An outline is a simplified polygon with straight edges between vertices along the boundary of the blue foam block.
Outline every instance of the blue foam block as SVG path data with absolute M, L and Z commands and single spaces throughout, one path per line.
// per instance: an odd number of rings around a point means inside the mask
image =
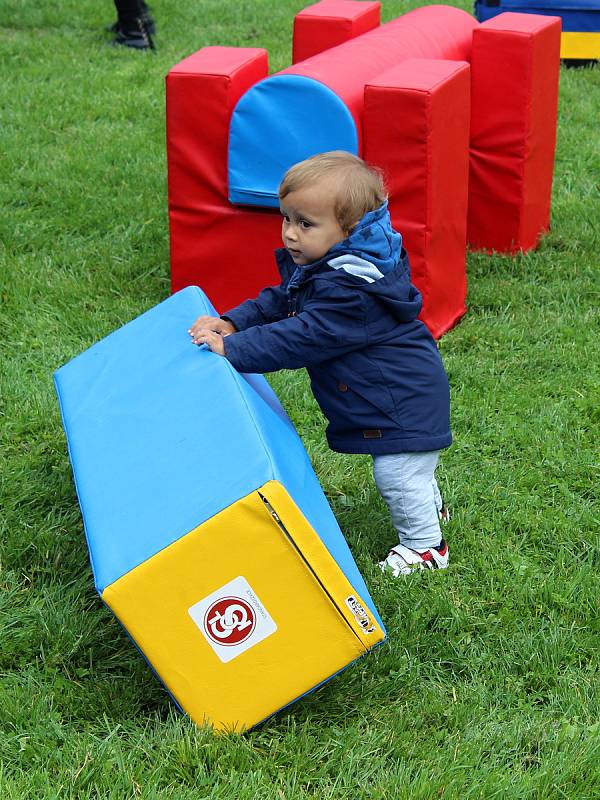
M 381 625 L 381 621 L 334 516 L 323 493 L 301 441 L 273 391 L 262 376 L 239 374 L 226 359 L 193 345 L 187 330 L 200 314 L 217 315 L 207 298 L 198 287 L 188 287 L 113 333 L 58 370 L 55 381 L 87 537 L 96 586 L 100 594 L 109 585 L 234 502 L 271 480 L 280 480 Z

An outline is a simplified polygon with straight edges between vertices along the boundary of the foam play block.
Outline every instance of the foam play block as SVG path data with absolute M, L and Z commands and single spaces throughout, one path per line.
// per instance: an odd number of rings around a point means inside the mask
M 475 13 L 478 19 L 483 22 L 503 12 L 525 13 L 561 17 L 562 27 L 560 56 L 564 59 L 583 60 L 593 60 L 600 59 L 600 0 L 475 0 Z
M 215 311 L 199 288 L 189 286 L 86 350 L 56 372 L 55 380 L 97 591 L 111 608 L 178 704 L 194 721 L 221 730 L 241 731 L 254 725 L 323 683 L 385 638 L 384 627 L 294 428 L 263 376 L 237 374 L 227 360 L 192 344 L 186 330 L 197 316 Z
M 483 23 L 474 31 L 471 63 L 472 85 L 471 148 L 467 234 L 469 244 L 474 248 L 512 253 L 536 247 L 540 237 L 549 227 L 557 116 L 560 37 L 560 18 L 525 14 L 504 13 Z M 508 62 L 512 65 L 511 70 L 504 68 Z
M 306 59 L 318 53 L 345 42 L 379 26 L 381 3 L 368 0 L 358 3 L 351 0 L 323 0 L 300 11 L 294 18 L 293 39 L 293 63 Z
M 412 279 L 423 295 L 423 307 L 421 318 L 436 339 L 452 327 L 466 311 L 466 225 L 469 158 L 470 70 L 466 62 L 409 58 L 365 86 L 364 155 L 367 160 L 375 162 L 383 169 L 389 194 L 389 206 L 394 227 L 403 233 L 404 244 L 409 254 Z
M 427 6 L 412 11 L 364 34 L 285 69 L 252 86 L 240 99 L 231 116 L 228 154 L 229 198 L 231 202 L 278 208 L 278 186 L 285 171 L 296 162 L 318 153 L 339 148 L 361 156 L 362 148 L 365 86 L 382 74 L 408 58 L 424 58 L 469 61 L 473 31 L 477 24 L 474 18 L 461 9 L 443 6 Z
M 172 272 L 171 288 L 174 292 L 201 281 L 218 311 L 223 312 L 256 295 L 266 286 L 278 284 L 281 280 L 275 262 L 274 249 L 281 246 L 281 218 L 279 214 L 256 208 L 240 208 L 225 202 L 219 205 L 208 203 L 198 207 L 172 208 L 170 212 L 171 263 L 178 266 Z
M 259 210 L 247 213 L 230 205 L 227 199 L 227 146 L 231 114 L 240 97 L 252 85 L 268 75 L 267 51 L 255 48 L 206 47 L 177 64 L 169 72 L 166 79 L 166 122 L 172 291 L 178 291 L 186 286 L 201 283 L 219 310 L 231 307 L 256 294 L 266 285 L 277 282 L 277 273 L 271 251 L 280 244 L 280 220 Z M 226 241 L 228 253 L 246 253 L 252 245 L 252 264 L 233 272 L 229 267 L 229 257 L 222 249 Z M 254 246 L 259 240 L 262 247 Z
M 375 3 L 346 0 L 323 0 L 298 14 L 294 31 L 295 64 L 267 77 L 265 52 L 243 48 L 206 48 L 173 68 L 167 80 L 167 133 L 172 291 L 191 284 L 202 284 L 221 313 L 279 281 L 271 253 L 280 243 L 278 186 L 288 167 L 319 152 L 342 149 L 363 157 L 384 170 L 392 191 L 390 201 L 393 223 L 405 237 L 415 283 L 425 298 L 422 318 L 438 338 L 465 313 L 465 253 L 456 249 L 466 224 L 468 244 L 477 249 L 517 252 L 534 248 L 549 226 L 557 106 L 560 32 L 551 17 L 506 13 L 481 25 L 463 9 L 440 5 L 420 7 L 384 24 L 376 25 Z M 470 63 L 471 81 L 452 79 L 433 91 L 437 110 L 452 85 L 462 84 L 465 94 L 436 116 L 430 139 L 419 140 L 414 119 L 382 110 L 376 130 L 367 112 L 367 92 L 408 60 Z M 471 132 L 468 185 L 465 178 L 462 142 L 457 149 L 456 110 L 471 102 Z M 433 181 L 424 180 L 431 163 L 418 159 L 445 152 Z M 402 153 L 389 149 L 387 127 L 404 135 Z M 421 180 L 412 195 L 405 180 L 409 172 Z M 468 217 L 458 219 L 468 193 Z M 437 253 L 442 261 L 428 260 Z

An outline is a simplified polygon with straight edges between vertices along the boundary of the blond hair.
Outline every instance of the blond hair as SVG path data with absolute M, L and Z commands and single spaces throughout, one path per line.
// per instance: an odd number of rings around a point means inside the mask
M 335 215 L 342 230 L 349 232 L 365 213 L 378 209 L 386 199 L 386 190 L 381 172 L 358 157 L 344 151 L 331 151 L 313 156 L 292 166 L 285 174 L 279 188 L 279 199 L 283 200 L 288 194 L 325 179 L 335 180 Z

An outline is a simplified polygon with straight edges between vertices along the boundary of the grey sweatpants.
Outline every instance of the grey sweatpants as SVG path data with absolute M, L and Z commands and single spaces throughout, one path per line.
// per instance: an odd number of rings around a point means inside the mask
M 405 453 L 373 456 L 373 472 L 376 485 L 389 509 L 394 527 L 398 532 L 400 543 L 412 549 L 422 550 L 440 545 L 442 537 L 440 527 L 439 512 L 442 507 L 442 500 L 435 477 L 435 471 L 440 451 Z

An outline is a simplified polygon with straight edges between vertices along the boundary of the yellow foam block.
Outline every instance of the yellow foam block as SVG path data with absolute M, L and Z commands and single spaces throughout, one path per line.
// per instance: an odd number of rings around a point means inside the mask
M 574 59 L 600 59 L 600 33 L 594 32 L 563 32 L 561 35 L 561 47 L 560 54 L 561 58 Z
M 182 709 L 198 724 L 207 723 L 220 730 L 245 730 L 322 683 L 384 638 L 383 632 L 338 565 L 281 484 L 271 480 L 260 489 L 247 495 L 107 587 L 101 595 L 129 632 Z

